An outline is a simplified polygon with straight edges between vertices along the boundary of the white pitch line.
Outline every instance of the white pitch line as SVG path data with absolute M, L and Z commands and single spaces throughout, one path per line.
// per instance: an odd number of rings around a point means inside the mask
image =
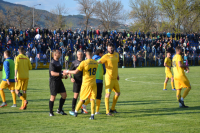
M 151 84 L 164 84 L 162 83 L 158 83 L 150 82 L 138 81 L 131 80 L 129 79 L 135 78 L 137 77 L 130 77 L 132 78 L 127 78 L 124 80 L 131 82 L 137 82 Z M 191 87 L 193 85 L 200 85 L 200 84 L 195 84 L 191 83 Z M 144 77 L 143 75 L 142 77 Z

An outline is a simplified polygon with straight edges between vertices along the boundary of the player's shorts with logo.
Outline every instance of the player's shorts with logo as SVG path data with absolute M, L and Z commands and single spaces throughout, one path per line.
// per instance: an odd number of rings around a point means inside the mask
M 26 91 L 27 90 L 28 82 L 29 79 L 18 79 L 15 85 L 15 89 L 17 90 L 21 90 Z
M 82 84 L 80 94 L 80 99 L 82 100 L 86 100 L 87 98 L 92 99 L 96 99 L 97 93 L 97 85 L 95 84 L 90 84 L 92 85 L 84 84 L 86 85 Z
M 190 83 L 186 76 L 181 76 L 180 78 L 176 78 L 174 79 L 175 87 L 176 89 L 189 88 L 191 87 Z
M 15 90 L 15 82 L 10 82 L 10 83 L 9 87 L 7 81 L 2 81 L 0 85 L 1 90 L 2 89 L 4 89 L 8 88 L 10 90 Z
M 119 93 L 120 91 L 120 89 L 119 84 L 117 79 L 110 79 L 106 78 L 105 83 L 105 87 L 106 93 L 111 93 L 111 91 Z
M 59 93 L 63 93 L 66 92 L 64 85 L 62 81 L 63 80 L 50 80 L 50 91 L 51 95 L 56 96 L 58 92 Z
M 166 74 L 166 78 L 172 78 L 172 72 L 170 71 L 165 72 Z

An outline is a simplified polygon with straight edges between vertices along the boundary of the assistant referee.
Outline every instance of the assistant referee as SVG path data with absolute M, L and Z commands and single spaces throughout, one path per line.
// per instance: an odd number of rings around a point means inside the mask
M 54 116 L 53 111 L 54 102 L 57 94 L 60 93 L 61 96 L 59 104 L 59 107 L 57 111 L 58 114 L 67 115 L 63 110 L 64 109 L 62 109 L 65 102 L 67 96 L 66 91 L 66 90 L 62 81 L 63 76 L 66 76 L 64 75 L 63 75 L 62 71 L 62 67 L 59 61 L 59 59 L 61 56 L 61 52 L 60 50 L 56 50 L 54 51 L 53 52 L 53 58 L 50 63 L 49 68 L 50 81 L 49 79 L 51 98 L 50 96 L 49 106 L 50 112 L 49 116 Z M 64 78 L 67 79 L 67 76 Z

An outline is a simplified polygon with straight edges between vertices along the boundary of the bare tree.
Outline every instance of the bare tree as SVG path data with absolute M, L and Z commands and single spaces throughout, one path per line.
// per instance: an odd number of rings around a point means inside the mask
M 79 4 L 80 6 L 79 10 L 80 14 L 84 14 L 85 16 L 85 26 L 86 32 L 89 24 L 89 19 L 93 16 L 95 9 L 96 0 L 76 0 Z
M 108 30 L 111 28 L 115 28 L 113 27 L 116 26 L 120 17 L 120 14 L 123 8 L 123 6 L 121 2 L 122 1 L 114 0 L 105 0 L 103 1 L 98 1 L 96 5 L 95 12 L 96 17 L 98 18 L 105 29 Z
M 30 23 L 30 20 L 28 20 L 29 16 L 32 14 L 30 10 L 26 10 L 24 7 L 20 6 L 15 6 L 12 11 L 11 14 L 12 12 L 14 24 L 21 29 L 23 28 L 27 28 L 27 24 Z
M 0 27 L 4 27 L 5 25 L 5 16 L 2 9 L 1 11 L 0 9 Z
M 13 16 L 12 12 L 13 8 L 8 6 L 6 6 L 5 9 L 5 16 L 6 28 L 8 28 L 13 25 L 14 25 L 13 22 L 12 18 Z
M 132 18 L 134 22 L 134 24 L 136 27 L 140 26 L 140 30 L 141 29 L 146 32 L 150 30 L 150 28 L 155 26 L 154 23 L 155 25 L 156 17 L 158 12 L 158 8 L 155 2 L 155 0 L 130 0 L 130 6 L 132 9 L 132 10 L 130 14 L 130 18 Z

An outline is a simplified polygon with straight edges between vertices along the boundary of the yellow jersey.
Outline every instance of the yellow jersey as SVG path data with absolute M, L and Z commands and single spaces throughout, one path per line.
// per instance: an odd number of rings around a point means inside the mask
M 92 59 L 88 59 L 86 60 L 81 62 L 77 69 L 78 69 L 78 70 L 83 72 L 83 78 L 82 85 L 92 85 L 96 84 L 96 73 L 98 66 L 98 65 L 97 61 L 96 61 Z
M 183 76 L 185 76 L 184 69 L 185 68 L 179 67 L 178 63 L 180 60 L 182 65 L 183 64 L 183 60 L 181 56 L 182 55 L 176 54 L 173 58 L 172 63 L 173 61 L 173 66 L 174 78 L 178 78 L 178 79 L 182 77 Z
M 29 58 L 22 54 L 20 54 L 16 57 L 15 64 L 15 70 L 18 70 L 17 75 L 17 79 L 28 79 L 29 77 L 29 70 L 32 70 L 32 66 L 30 61 Z
M 167 66 L 171 67 L 171 65 L 172 63 L 170 58 L 166 57 L 164 61 L 164 64 L 165 62 Z M 165 67 L 165 72 L 171 72 L 171 69 L 167 67 Z
M 102 57 L 100 60 L 101 63 L 104 64 L 105 64 L 106 70 L 106 74 L 105 76 L 107 80 L 107 78 L 110 79 L 117 79 L 118 75 L 118 70 L 119 54 L 116 52 L 112 53 L 114 54 L 107 53 L 109 54 L 106 54 L 103 56 Z

